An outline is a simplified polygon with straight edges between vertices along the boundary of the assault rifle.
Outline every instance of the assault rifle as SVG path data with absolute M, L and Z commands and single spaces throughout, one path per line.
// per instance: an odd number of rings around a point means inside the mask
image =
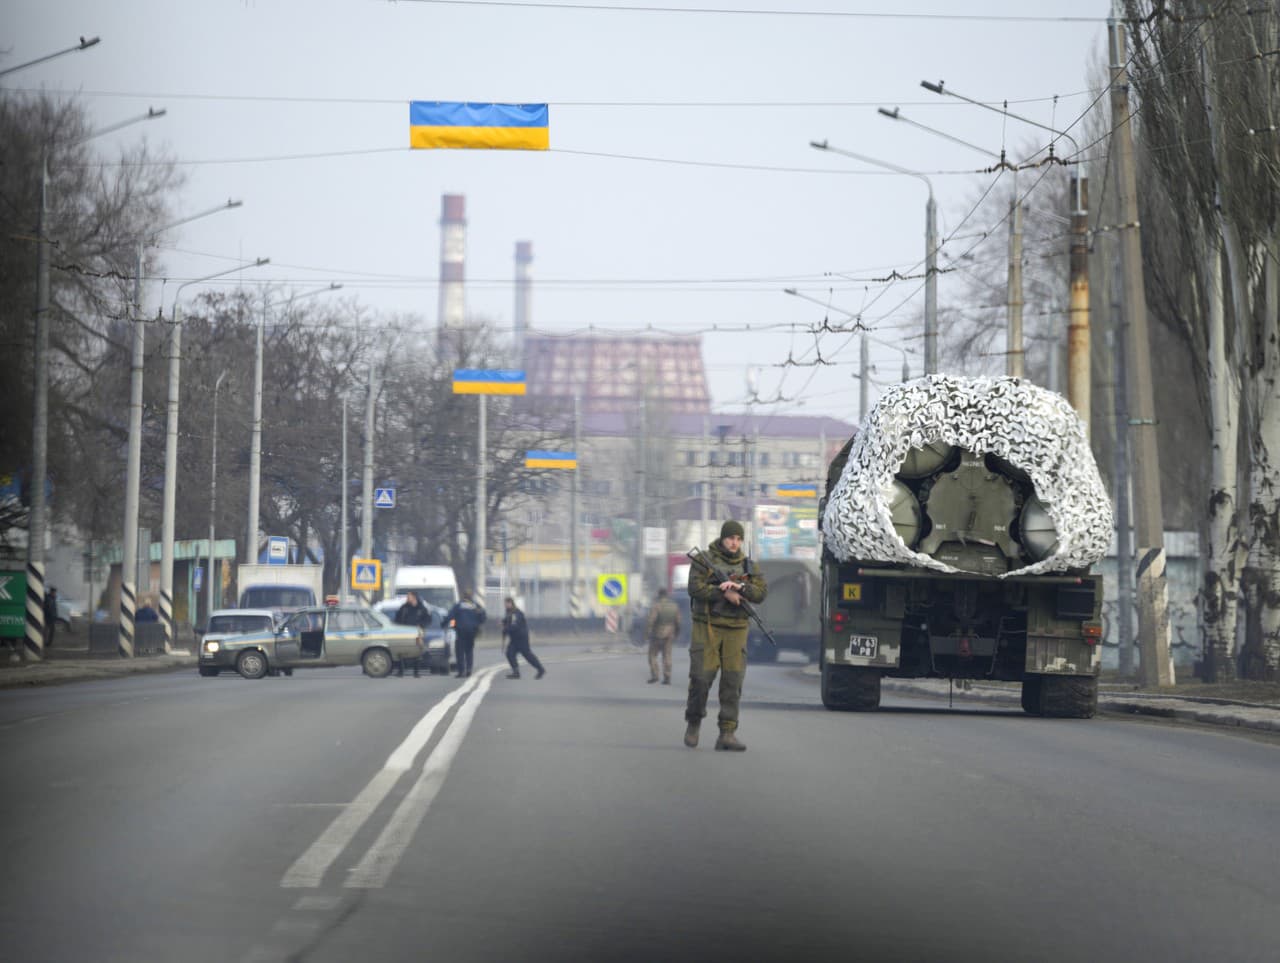
M 729 576 L 718 569 L 702 549 L 694 548 L 685 553 L 692 562 L 712 577 L 717 584 L 727 581 L 733 581 L 740 584 L 745 581 L 746 577 L 741 575 L 735 576 Z M 740 606 L 743 610 L 765 636 L 772 645 L 777 646 L 775 638 L 758 613 L 746 597 L 742 596 Z

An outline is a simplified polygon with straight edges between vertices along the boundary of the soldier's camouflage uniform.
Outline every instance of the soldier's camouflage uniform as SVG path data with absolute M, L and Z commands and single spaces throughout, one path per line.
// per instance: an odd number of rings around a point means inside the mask
M 738 726 L 739 706 L 746 665 L 746 652 L 749 618 L 743 608 L 726 601 L 715 577 L 695 563 L 690 568 L 688 587 L 692 610 L 692 624 L 689 691 L 685 717 L 687 722 L 697 724 L 705 717 L 710 687 L 720 672 L 718 724 L 722 733 L 735 732 Z M 739 593 L 754 605 L 763 601 L 767 592 L 766 580 L 744 552 L 728 553 L 717 539 L 708 547 L 707 554 L 721 574 L 729 576 L 746 576 Z

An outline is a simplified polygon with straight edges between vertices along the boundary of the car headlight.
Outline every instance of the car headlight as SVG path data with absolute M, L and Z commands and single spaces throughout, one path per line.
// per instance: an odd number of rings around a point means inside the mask
M 215 640 L 209 640 L 204 643 L 204 650 L 209 653 L 217 653 L 220 649 L 220 643 Z

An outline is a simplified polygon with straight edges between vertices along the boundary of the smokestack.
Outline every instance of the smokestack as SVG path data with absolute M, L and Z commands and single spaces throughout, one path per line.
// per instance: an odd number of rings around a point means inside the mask
M 515 249 L 515 298 L 513 336 L 515 357 L 522 360 L 524 341 L 531 319 L 532 274 L 531 267 L 533 259 L 531 241 L 517 241 Z
M 466 239 L 465 195 L 442 195 L 441 232 L 441 251 L 438 320 L 438 340 L 442 348 L 449 342 L 459 336 L 465 319 L 465 261 Z

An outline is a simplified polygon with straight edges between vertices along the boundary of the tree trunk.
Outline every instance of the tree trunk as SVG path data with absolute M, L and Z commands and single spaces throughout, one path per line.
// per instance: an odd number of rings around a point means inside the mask
M 1227 681 L 1235 677 L 1235 650 L 1238 576 L 1236 554 L 1239 545 L 1237 471 L 1239 380 L 1226 362 L 1225 311 L 1222 283 L 1222 245 L 1217 223 L 1205 230 L 1205 278 L 1206 316 L 1209 349 L 1207 367 L 1211 412 L 1211 477 L 1208 504 L 1208 546 L 1202 591 L 1202 610 L 1206 636 L 1204 677 L 1207 682 Z
M 1253 415 L 1249 440 L 1251 457 L 1248 513 L 1250 541 L 1248 558 L 1242 577 L 1242 590 L 1248 610 L 1245 643 L 1242 649 L 1242 669 L 1247 678 L 1280 679 L 1280 271 L 1275 260 L 1280 254 L 1280 242 L 1274 228 L 1267 240 L 1264 263 L 1264 299 L 1257 335 L 1252 341 L 1258 353 L 1252 372 L 1250 405 Z

